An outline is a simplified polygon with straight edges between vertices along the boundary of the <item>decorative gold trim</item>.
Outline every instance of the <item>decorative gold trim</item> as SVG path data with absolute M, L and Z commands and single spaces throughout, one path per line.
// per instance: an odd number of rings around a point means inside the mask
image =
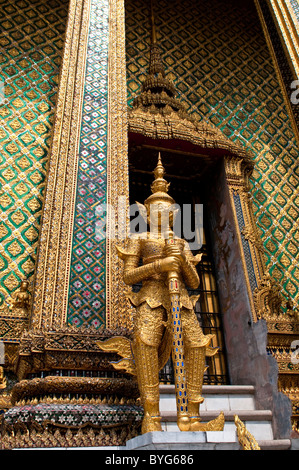
M 124 446 L 126 441 L 136 437 L 139 433 L 139 423 L 126 423 L 117 425 L 96 427 L 89 422 L 78 427 L 74 426 L 61 425 L 47 421 L 40 424 L 36 422 L 23 424 L 19 423 L 14 426 L 10 426 L 5 423 L 2 428 L 0 450 L 9 450 L 17 448 L 78 448 L 80 447 L 85 448 L 89 447 L 93 448 L 111 446 Z
M 11 399 L 11 395 L 8 393 L 4 392 L 4 393 L 0 395 L 0 410 L 4 412 L 12 407 Z
M 288 12 L 291 17 L 291 21 L 293 25 L 297 32 L 297 36 L 298 36 L 299 26 L 299 21 L 296 15 L 293 7 L 290 1 L 291 0 L 285 0 L 286 5 L 288 9 Z
M 238 240 L 245 279 L 252 315 L 252 320 L 256 322 L 258 318 L 254 302 L 253 292 L 250 285 L 248 269 L 243 249 L 241 236 L 242 234 L 249 244 L 251 257 L 255 276 L 258 286 L 266 270 L 265 266 L 264 253 L 262 246 L 259 242 L 260 238 L 258 232 L 257 226 L 254 220 L 253 209 L 252 211 L 249 189 L 249 179 L 252 169 L 246 165 L 242 159 L 229 157 L 225 157 L 224 164 L 226 174 L 226 178 L 229 190 L 232 210 L 235 223 L 236 233 Z M 235 192 L 239 195 L 244 221 L 244 227 L 239 227 L 239 225 L 233 196 Z
M 23 380 L 16 384 L 12 390 L 11 397 L 11 402 L 13 406 L 22 406 L 25 404 L 30 404 L 44 403 L 46 399 L 50 403 L 61 403 L 72 402 L 77 399 L 77 404 L 79 395 L 82 403 L 86 398 L 86 403 L 91 403 L 91 400 L 97 399 L 98 404 L 104 404 L 110 401 L 108 404 L 118 404 L 121 397 L 124 404 L 132 404 L 136 405 L 139 395 L 137 384 L 133 380 L 122 377 L 115 378 L 103 377 L 83 377 L 49 376 L 44 378 L 36 378 L 28 380 Z
M 292 71 L 294 75 L 294 79 L 299 79 L 299 58 L 298 54 L 299 48 L 299 36 L 294 16 L 291 13 L 292 7 L 288 1 L 284 0 L 269 0 L 269 3 L 274 14 L 274 18 L 278 26 L 280 34 L 283 39 L 283 45 L 289 59 Z
M 15 370 L 19 380 L 23 380 L 31 373 L 42 370 L 57 370 L 61 369 L 78 370 L 95 370 L 99 372 L 101 370 L 112 370 L 112 366 L 107 365 L 107 357 L 100 351 L 95 342 L 101 339 L 106 339 L 112 336 L 124 336 L 129 334 L 127 330 L 123 328 L 110 329 L 106 330 L 103 325 L 99 330 L 94 327 L 89 327 L 85 328 L 72 325 L 65 325 L 61 328 L 55 328 L 40 330 L 33 329 L 24 332 L 19 345 L 18 352 L 18 356 L 15 362 Z
M 108 74 L 109 78 L 108 93 L 108 140 L 107 163 L 107 203 L 115 209 L 115 226 L 120 227 L 118 223 L 124 216 L 128 225 L 128 216 L 118 211 L 118 197 L 125 197 L 125 204 L 128 208 L 129 200 L 128 160 L 127 115 L 126 59 L 125 46 L 125 13 L 124 0 L 115 0 L 109 3 L 109 57 Z M 120 276 L 121 266 L 115 247 L 115 240 L 108 238 L 106 243 L 106 327 L 116 326 L 131 327 L 130 311 L 132 311 L 126 296 L 128 289 Z
M 278 63 L 276 57 L 274 49 L 272 43 L 264 17 L 258 0 L 254 0 L 265 38 L 272 60 L 281 89 L 284 100 L 288 113 L 291 123 L 294 134 L 297 141 L 299 144 L 299 132 L 294 116 L 291 106 L 289 97 L 285 87 L 284 83 Z
M 261 450 L 256 440 L 252 434 L 248 431 L 244 423 L 239 419 L 238 415 L 234 415 L 234 420 L 236 427 L 238 440 L 243 450 Z
M 258 288 L 255 290 L 254 295 L 255 304 L 257 316 L 259 318 L 271 318 L 272 315 L 279 315 L 282 301 L 281 289 L 279 285 L 275 282 L 271 278 L 269 274 L 265 274 L 262 279 Z
M 84 87 L 85 64 L 90 8 L 90 0 L 71 0 L 69 13 L 57 106 L 53 135 L 53 139 L 48 169 L 48 180 L 43 212 L 43 221 L 40 238 L 39 251 L 35 280 L 33 307 L 31 317 L 31 328 L 48 328 L 61 326 L 66 322 L 67 306 L 67 298 L 69 279 L 69 271 L 73 230 L 73 217 L 76 189 L 77 165 L 82 103 Z

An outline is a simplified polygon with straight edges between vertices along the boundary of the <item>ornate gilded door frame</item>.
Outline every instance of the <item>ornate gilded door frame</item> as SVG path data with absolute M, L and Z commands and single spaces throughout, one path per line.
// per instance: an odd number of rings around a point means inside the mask
M 255 292 L 259 290 L 266 271 L 265 261 L 263 252 L 264 250 L 263 246 L 254 217 L 251 203 L 249 179 L 253 168 L 249 168 L 240 160 L 235 158 L 225 157 L 224 162 L 226 177 L 235 224 L 235 228 L 238 241 L 246 284 L 250 303 L 252 320 L 257 322 L 258 318 L 259 305 L 255 302 Z

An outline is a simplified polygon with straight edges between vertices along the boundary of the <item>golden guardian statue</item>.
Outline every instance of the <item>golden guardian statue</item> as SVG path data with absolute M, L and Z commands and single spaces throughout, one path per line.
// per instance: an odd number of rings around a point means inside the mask
M 198 298 L 189 297 L 186 286 L 196 290 L 199 284 L 199 278 L 196 267 L 202 255 L 194 256 L 185 240 L 175 237 L 172 231 L 175 201 L 168 193 L 169 184 L 164 178 L 165 171 L 159 154 L 158 164 L 154 172 L 155 179 L 151 186 L 152 193 L 140 207 L 146 214 L 151 230 L 145 233 L 133 235 L 128 238 L 125 249 L 117 247 L 119 256 L 124 262 L 123 280 L 126 284 L 131 285 L 142 282 L 142 286 L 138 293 L 131 292 L 129 298 L 134 307 L 133 332 L 133 340 L 117 337 L 97 343 L 102 350 L 117 352 L 123 359 L 113 365 L 118 369 L 124 369 L 137 376 L 140 397 L 144 410 L 142 433 L 162 430 L 159 408 L 159 371 L 164 367 L 171 354 L 174 370 L 178 428 L 182 431 L 223 430 L 224 418 L 222 413 L 214 420 L 207 423 L 200 422 L 199 405 L 203 402 L 202 387 L 205 368 L 205 356 L 217 354 L 217 349 L 209 346 L 213 335 L 204 335 L 194 312 L 194 305 Z

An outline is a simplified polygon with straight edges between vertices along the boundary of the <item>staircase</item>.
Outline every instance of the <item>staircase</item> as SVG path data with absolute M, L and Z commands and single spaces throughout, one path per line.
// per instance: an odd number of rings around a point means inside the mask
M 223 410 L 225 418 L 224 431 L 211 431 L 207 432 L 207 442 L 218 444 L 225 443 L 229 444 L 238 443 L 234 420 L 236 414 L 244 423 L 247 429 L 254 437 L 262 450 L 289 450 L 292 442 L 288 439 L 274 440 L 272 426 L 272 412 L 269 410 L 259 410 L 255 409 L 255 401 L 254 397 L 255 391 L 253 386 L 231 386 L 233 385 L 213 386 L 207 385 L 203 387 L 203 396 L 205 399 L 200 408 L 201 421 L 205 422 L 215 418 Z M 160 410 L 162 418 L 162 427 L 164 431 L 175 432 L 179 430 L 176 423 L 176 406 L 174 385 L 160 385 Z
M 50 448 L 48 450 L 63 449 L 76 449 L 125 451 L 146 450 L 171 450 L 241 450 L 238 440 L 234 420 L 235 414 L 244 423 L 247 429 L 254 437 L 262 450 L 299 450 L 299 445 L 288 439 L 275 440 L 273 436 L 272 421 L 272 412 L 268 410 L 256 410 L 255 405 L 255 390 L 253 386 L 208 386 L 203 386 L 203 395 L 205 399 L 200 408 L 201 421 L 206 422 L 217 417 L 222 410 L 224 412 L 225 422 L 224 431 L 190 432 L 180 432 L 176 423 L 176 405 L 174 385 L 160 385 L 160 411 L 162 418 L 162 430 L 168 432 L 150 432 L 136 437 L 127 442 L 125 446 L 90 447 Z

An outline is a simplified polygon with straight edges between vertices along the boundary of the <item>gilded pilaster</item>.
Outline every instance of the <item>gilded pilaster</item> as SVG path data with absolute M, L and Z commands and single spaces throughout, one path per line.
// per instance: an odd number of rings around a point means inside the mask
M 289 57 L 290 64 L 294 75 L 294 79 L 299 79 L 299 57 L 298 53 L 299 47 L 299 26 L 298 21 L 293 11 L 290 1 L 286 0 L 269 0 L 273 14 L 277 24 L 286 50 Z
M 257 320 L 256 308 L 254 304 L 254 292 L 259 286 L 265 270 L 264 250 L 260 238 L 257 226 L 255 221 L 251 204 L 251 199 L 249 189 L 249 179 L 252 172 L 252 167 L 248 166 L 242 159 L 237 158 L 225 157 L 224 162 L 227 182 L 230 194 L 231 205 L 235 219 L 236 233 L 238 239 L 248 294 L 251 308 L 253 322 Z
M 47 187 L 43 213 L 43 221 L 40 239 L 39 254 L 36 275 L 31 324 L 31 328 L 50 328 L 63 326 L 66 320 L 69 275 L 70 249 L 72 242 L 72 234 L 77 168 L 79 137 L 81 121 L 81 112 L 84 86 L 85 63 L 90 2 L 86 0 L 71 0 L 69 14 L 57 107 L 53 136 L 53 141 L 49 164 Z
M 109 72 L 108 111 L 108 144 L 107 167 L 107 203 L 113 208 L 115 217 L 115 226 L 118 231 L 121 226 L 127 227 L 128 221 L 127 211 L 129 194 L 128 183 L 128 151 L 127 132 L 128 128 L 127 117 L 126 57 L 125 48 L 125 13 L 123 0 L 115 0 L 110 2 L 109 19 L 109 63 L 108 68 Z M 121 265 L 117 255 L 115 244 L 116 240 L 109 237 L 106 241 L 106 323 L 108 327 L 119 325 L 127 327 L 131 326 L 130 307 L 126 295 L 127 289 L 120 275 Z M 123 204 L 119 204 L 119 197 L 122 197 Z M 126 235 L 119 232 L 120 238 Z
M 291 41 L 292 46 L 291 55 L 290 54 L 290 50 L 286 49 L 287 53 L 286 55 L 289 59 L 290 69 L 293 76 L 284 77 L 279 63 L 277 58 L 277 54 L 274 48 L 269 31 L 269 28 L 265 19 L 261 6 L 261 0 L 255 0 L 255 4 L 265 38 L 273 63 L 277 77 L 288 113 L 294 134 L 296 138 L 297 142 L 299 142 L 299 138 L 298 123 L 294 114 L 295 105 L 292 106 L 290 98 L 291 96 L 291 77 L 295 80 L 298 76 L 297 72 L 298 52 L 296 55 L 296 46 L 298 51 L 297 38 L 298 34 L 297 27 L 293 30 L 297 33 L 294 38 L 295 42 Z M 284 45 L 285 35 L 284 29 L 280 29 L 280 25 L 278 23 L 278 31 L 280 31 L 280 37 L 282 37 L 282 43 Z M 272 16 L 276 18 L 273 10 L 274 6 L 272 5 L 273 1 L 267 1 L 271 6 Z M 293 20 L 296 21 L 293 14 L 292 16 Z M 286 83 L 289 79 L 290 83 Z M 277 21 L 276 26 L 277 28 Z

